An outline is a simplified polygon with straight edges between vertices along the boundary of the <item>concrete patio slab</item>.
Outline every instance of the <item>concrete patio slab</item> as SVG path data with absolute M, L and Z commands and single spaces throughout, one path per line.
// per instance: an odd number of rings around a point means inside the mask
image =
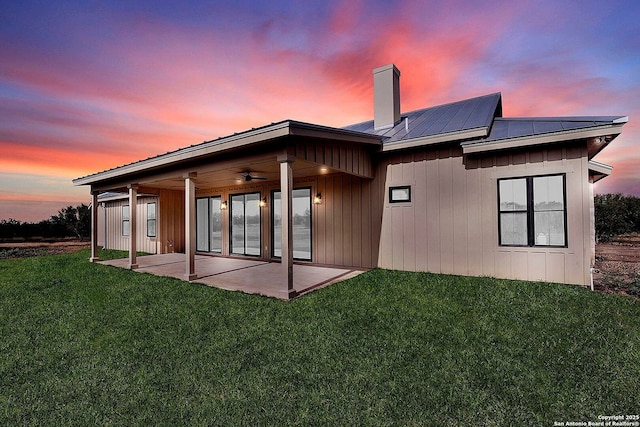
M 197 276 L 192 282 L 227 290 L 263 295 L 271 297 L 282 298 L 284 285 L 283 283 L 281 263 L 237 258 L 231 258 L 196 255 L 195 264 L 195 269 Z M 345 268 L 339 268 L 318 266 L 302 264 L 294 264 L 294 289 L 298 296 L 360 274 L 364 271 Z M 185 280 L 186 262 L 184 254 L 174 254 L 149 255 L 137 257 L 138 268 L 134 270 L 160 276 L 165 276 Z M 128 268 L 128 258 L 102 261 L 101 264 L 122 268 Z

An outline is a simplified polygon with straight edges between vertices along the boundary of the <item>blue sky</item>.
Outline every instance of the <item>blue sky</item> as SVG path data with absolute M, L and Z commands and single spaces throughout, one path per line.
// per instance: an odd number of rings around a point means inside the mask
M 0 4 L 0 160 L 0 217 L 32 221 L 46 218 L 65 205 L 88 201 L 88 189 L 72 187 L 71 179 L 217 137 L 288 118 L 339 127 L 371 118 L 373 113 L 371 69 L 392 62 L 400 68 L 402 111 L 406 111 L 495 92 L 502 92 L 504 116 L 628 115 L 630 120 L 619 137 L 595 159 L 614 166 L 614 174 L 596 185 L 596 192 L 618 192 L 640 195 L 639 105 L 640 95 L 640 2 L 550 1 L 525 2 L 427 1 L 370 2 L 351 0 L 312 2 L 257 1 L 211 2 L 126 1 L 94 2 L 48 2 L 6 1 Z

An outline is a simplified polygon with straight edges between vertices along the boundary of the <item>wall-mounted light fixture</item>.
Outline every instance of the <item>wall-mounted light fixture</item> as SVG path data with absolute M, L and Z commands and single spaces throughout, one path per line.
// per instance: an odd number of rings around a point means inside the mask
M 261 199 L 260 198 L 259 206 L 262 207 L 266 207 L 267 205 L 267 198 L 265 197 Z
M 316 204 L 321 204 L 322 202 L 322 197 L 321 193 L 318 192 L 314 197 L 313 199 L 313 203 Z
M 222 201 L 220 205 L 220 209 L 222 210 L 226 210 L 227 208 L 227 201 Z

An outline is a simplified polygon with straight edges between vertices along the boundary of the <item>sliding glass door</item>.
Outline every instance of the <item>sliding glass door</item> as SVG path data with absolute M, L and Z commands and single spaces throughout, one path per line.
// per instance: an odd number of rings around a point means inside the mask
M 311 250 L 311 188 L 293 189 L 293 218 L 293 255 L 295 259 L 311 261 L 312 257 Z M 280 191 L 273 191 L 272 196 L 272 256 L 277 257 L 282 257 L 281 246 L 281 239 L 282 225 L 281 210 L 282 208 Z
M 209 252 L 222 253 L 222 222 L 220 206 L 221 206 L 221 196 L 212 197 L 198 198 L 196 202 L 196 213 L 197 221 L 196 229 L 197 241 L 196 250 L 202 252 Z
M 231 254 L 244 255 L 260 256 L 261 240 L 261 223 L 260 208 L 259 204 L 260 200 L 260 193 L 249 193 L 249 194 L 230 195 L 230 225 L 231 243 L 230 250 Z

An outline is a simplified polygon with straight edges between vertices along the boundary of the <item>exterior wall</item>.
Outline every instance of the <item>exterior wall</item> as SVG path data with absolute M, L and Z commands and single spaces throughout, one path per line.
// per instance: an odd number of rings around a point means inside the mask
M 99 227 L 106 231 L 106 242 L 103 242 L 103 246 L 107 249 L 129 250 L 129 242 L 130 236 L 122 236 L 122 206 L 129 205 L 129 199 L 119 199 L 121 200 L 108 201 L 104 203 L 104 218 L 107 222 L 99 223 Z M 140 251 L 154 254 L 159 252 L 159 234 L 155 237 L 147 237 L 147 203 L 158 203 L 158 197 L 139 197 L 137 201 L 137 250 Z M 159 220 L 157 217 L 156 223 L 157 225 Z
M 589 184 L 586 146 L 568 146 L 499 154 L 481 157 L 463 157 L 460 148 L 418 150 L 389 157 L 378 165 L 378 177 L 386 177 L 378 266 L 383 268 L 440 273 L 581 284 L 589 284 L 589 271 L 592 261 L 592 191 Z M 551 174 L 566 173 L 567 240 L 568 248 L 502 247 L 498 245 L 498 220 L 497 179 L 502 178 Z M 401 185 L 412 185 L 412 201 L 408 203 L 389 204 L 388 187 Z
M 183 253 L 185 249 L 185 202 L 184 191 L 174 190 L 160 190 L 159 196 L 158 219 L 158 241 L 160 253 Z
M 381 217 L 382 196 L 371 179 L 357 177 L 345 174 L 338 173 L 328 175 L 298 179 L 294 179 L 294 188 L 310 187 L 312 196 L 319 192 L 322 194 L 322 204 L 311 204 L 312 230 L 312 263 L 363 268 L 373 268 L 377 266 L 379 234 L 374 231 L 380 229 Z M 230 195 L 254 192 L 260 192 L 262 197 L 267 197 L 268 203 L 261 212 L 262 234 L 261 259 L 271 259 L 272 236 L 271 231 L 271 191 L 279 189 L 279 183 L 275 182 L 254 183 L 228 187 L 197 190 L 196 197 L 221 196 L 223 201 L 228 201 Z M 229 209 L 222 214 L 222 256 L 229 256 Z
M 377 264 L 382 202 L 381 188 L 372 180 L 359 178 L 343 174 L 318 177 L 316 190 L 322 194 L 322 204 L 315 205 L 313 221 L 313 246 L 314 262 L 322 264 L 368 268 L 375 268 Z

